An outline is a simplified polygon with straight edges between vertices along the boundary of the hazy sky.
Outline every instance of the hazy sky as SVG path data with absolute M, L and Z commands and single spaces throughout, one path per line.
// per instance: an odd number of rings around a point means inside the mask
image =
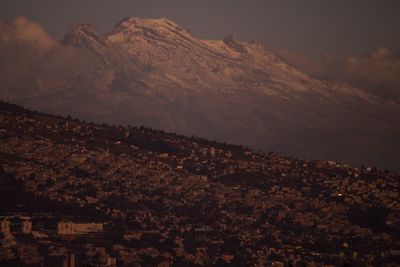
M 55 38 L 60 39 L 69 25 L 78 22 L 90 23 L 103 32 L 109 31 L 123 17 L 132 16 L 156 18 L 161 17 L 167 17 L 173 20 L 183 27 L 190 29 L 195 36 L 203 38 L 216 38 L 220 39 L 232 33 L 240 39 L 261 41 L 274 49 L 280 49 L 284 48 L 308 56 L 318 56 L 325 53 L 341 56 L 367 53 L 375 48 L 383 46 L 399 53 L 400 47 L 400 1 L 396 0 L 375 1 L 371 0 L 336 1 L 328 0 L 306 0 L 302 1 L 284 0 L 275 1 L 261 0 L 200 0 L 194 1 L 188 0 L 64 0 L 0 0 L 0 18 L 5 21 L 21 15 L 38 22 Z

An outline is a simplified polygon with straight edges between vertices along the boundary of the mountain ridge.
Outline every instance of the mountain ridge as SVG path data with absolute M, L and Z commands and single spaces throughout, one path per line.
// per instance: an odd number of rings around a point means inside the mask
M 222 40 L 202 40 L 168 19 L 144 19 L 132 17 L 121 20 L 114 29 L 104 34 L 99 33 L 95 28 L 85 24 L 72 27 L 61 41 L 62 46 L 89 52 L 96 61 L 62 83 L 62 93 L 56 93 L 51 97 L 40 95 L 27 99 L 20 95 L 12 100 L 27 107 L 54 113 L 68 114 L 92 121 L 122 124 L 140 124 L 189 135 L 196 135 L 232 143 L 238 143 L 266 151 L 271 149 L 301 157 L 328 158 L 356 163 L 367 162 L 400 167 L 400 158 L 395 156 L 399 145 L 395 138 L 400 132 L 400 126 L 396 119 L 400 116 L 399 104 L 372 95 L 362 90 L 343 83 L 322 81 L 311 77 L 290 65 L 270 49 L 259 43 L 241 41 L 232 35 Z M 37 91 L 51 91 L 44 82 Z

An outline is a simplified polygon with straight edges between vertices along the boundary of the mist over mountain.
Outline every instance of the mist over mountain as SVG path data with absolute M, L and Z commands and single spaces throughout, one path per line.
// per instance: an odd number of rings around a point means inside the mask
M 0 23 L 0 64 L 0 99 L 17 103 L 36 110 L 77 117 L 87 120 L 117 124 L 143 125 L 188 135 L 196 135 L 225 142 L 241 144 L 263 150 L 273 150 L 296 156 L 339 160 L 357 164 L 365 163 L 385 168 L 397 169 L 400 164 L 398 135 L 400 137 L 400 104 L 398 100 L 341 82 L 327 81 L 314 78 L 289 64 L 275 52 L 256 42 L 244 42 L 231 35 L 222 40 L 201 40 L 169 19 L 124 18 L 110 32 L 103 34 L 88 24 L 78 24 L 71 27 L 60 43 L 56 42 L 43 31 L 40 26 L 23 18 L 17 18 L 12 23 Z
M 379 96 L 392 99 L 399 102 L 400 98 L 400 56 L 392 50 L 385 47 L 380 47 L 365 55 L 357 56 L 351 56 L 344 58 L 340 58 L 327 54 L 316 60 L 297 54 L 285 49 L 278 51 L 279 54 L 292 65 L 304 71 L 314 77 L 321 79 L 339 81 L 345 82 L 368 91 L 370 93 Z

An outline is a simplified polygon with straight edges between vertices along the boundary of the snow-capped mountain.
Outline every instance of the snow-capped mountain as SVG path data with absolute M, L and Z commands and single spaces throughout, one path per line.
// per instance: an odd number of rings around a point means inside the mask
M 179 133 L 202 136 L 222 141 L 238 143 L 262 149 L 274 150 L 298 156 L 336 159 L 359 163 L 364 162 L 391 166 L 400 165 L 400 159 L 393 156 L 399 148 L 399 143 L 396 139 L 400 132 L 398 119 L 400 114 L 399 103 L 393 102 L 373 96 L 360 89 L 341 83 L 328 82 L 315 79 L 288 64 L 274 52 L 260 43 L 241 41 L 231 35 L 222 40 L 205 40 L 197 38 L 167 18 L 155 19 L 127 18 L 119 22 L 112 31 L 102 35 L 90 25 L 83 24 L 72 26 L 61 42 L 63 46 L 79 48 L 91 54 L 91 65 L 60 83 L 61 89 L 46 88 L 46 83 L 34 83 L 39 93 L 15 100 L 32 108 L 64 114 L 70 114 L 86 119 L 110 123 L 141 124 Z M 38 75 L 37 79 L 46 80 L 45 76 Z

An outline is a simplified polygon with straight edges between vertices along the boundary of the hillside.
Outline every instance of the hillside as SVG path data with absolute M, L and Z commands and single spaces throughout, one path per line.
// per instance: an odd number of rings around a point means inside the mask
M 0 117 L 1 185 L 20 198 L 11 201 L 9 196 L 1 194 L 3 200 L 1 205 L 2 215 L 13 213 L 34 214 L 48 212 L 54 227 L 59 219 L 81 220 L 85 213 L 90 214 L 93 221 L 102 221 L 107 226 L 103 234 L 88 238 L 75 236 L 61 238 L 36 221 L 41 220 L 37 215 L 32 215 L 34 231 L 46 233 L 47 238 L 19 239 L 19 245 L 41 247 L 37 257 L 47 259 L 55 247 L 75 252 L 80 262 L 99 262 L 102 255 L 88 252 L 88 244 L 104 248 L 104 253 L 117 257 L 119 265 L 167 263 L 177 265 L 249 265 L 259 263 L 294 263 L 336 264 L 350 263 L 356 266 L 371 264 L 375 266 L 395 266 L 400 248 L 400 230 L 399 174 L 368 167 L 355 168 L 340 162 L 316 160 L 300 160 L 271 153 L 262 153 L 240 146 L 220 143 L 192 136 L 188 137 L 144 127 L 120 127 L 96 124 L 31 111 L 1 102 Z

